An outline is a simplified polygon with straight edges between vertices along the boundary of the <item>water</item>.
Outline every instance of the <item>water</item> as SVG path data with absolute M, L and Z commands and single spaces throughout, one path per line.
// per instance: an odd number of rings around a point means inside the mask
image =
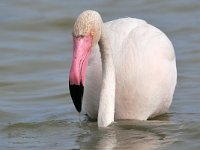
M 198 19 L 200 15 L 200 2 L 196 0 L 165 0 L 161 1 L 155 0 L 149 0 L 133 1 L 125 0 L 121 1 L 115 0 L 90 1 L 82 0 L 73 1 L 37 0 L 33 1 L 19 0 L 2 0 L 0 6 L 0 145 L 1 149 L 12 150 L 18 149 L 22 150 L 33 149 L 125 149 L 151 150 L 153 149 L 180 150 L 198 150 L 200 147 L 200 81 L 200 49 L 199 45 L 200 41 L 200 20 Z M 68 82 L 68 75 L 72 54 L 72 44 L 71 35 L 73 23 L 76 17 L 85 9 L 93 9 L 99 11 L 105 21 L 128 16 L 144 19 L 164 31 L 172 41 L 176 52 L 178 72 L 178 82 L 174 97 L 173 103 L 168 114 L 151 121 L 119 121 L 115 123 L 107 129 L 99 130 L 96 122 L 89 121 L 83 116 L 81 116 L 82 122 L 80 125 L 78 112 L 76 112 L 69 95 Z

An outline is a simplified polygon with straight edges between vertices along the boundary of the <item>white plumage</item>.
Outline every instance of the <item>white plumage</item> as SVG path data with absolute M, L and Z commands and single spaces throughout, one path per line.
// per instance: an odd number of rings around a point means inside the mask
M 102 127 L 106 127 L 115 119 L 132 119 L 145 120 L 167 112 L 171 104 L 176 84 L 177 78 L 176 62 L 174 49 L 170 41 L 164 33 L 155 27 L 147 23 L 143 20 L 132 18 L 124 18 L 108 22 L 103 24 L 100 16 L 97 12 L 88 10 L 82 13 L 77 20 L 74 27 L 74 31 L 75 41 L 83 33 L 83 40 L 88 37 L 93 39 L 93 44 L 86 73 L 86 76 L 83 99 L 83 110 L 92 118 L 98 118 L 98 126 Z M 74 68 L 72 65 L 71 77 L 71 81 L 78 85 L 81 80 L 78 73 L 76 73 L 77 78 L 74 78 Z M 76 56 L 80 57 L 78 53 L 82 54 L 82 50 L 75 50 L 74 57 L 74 62 L 76 62 Z M 84 50 L 85 53 L 90 53 L 90 50 Z M 83 79 L 84 81 L 84 75 L 82 75 Z
M 175 56 L 173 47 L 171 43 L 164 33 L 142 20 L 131 18 L 125 18 L 108 22 L 104 24 L 108 29 L 108 35 L 112 49 L 113 63 L 114 61 L 116 80 L 115 105 L 115 119 L 134 119 L 145 120 L 148 118 L 156 116 L 167 112 L 172 100 L 177 78 Z M 83 108 L 90 118 L 97 118 L 98 114 L 102 77 L 102 72 L 101 57 L 98 45 L 92 50 L 86 75 L 86 84 L 83 99 Z

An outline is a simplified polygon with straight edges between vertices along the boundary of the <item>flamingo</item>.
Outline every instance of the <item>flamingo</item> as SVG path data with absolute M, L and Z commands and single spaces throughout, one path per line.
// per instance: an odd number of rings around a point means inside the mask
M 98 127 L 108 127 L 114 120 L 123 119 L 127 119 L 146 120 L 165 113 L 167 112 L 171 104 L 177 80 L 177 74 L 175 52 L 172 44 L 166 35 L 162 31 L 146 22 L 146 21 L 134 18 L 123 18 L 103 23 L 101 16 L 98 12 L 91 10 L 86 10 L 80 14 L 75 22 L 73 32 L 73 57 L 69 75 L 69 84 L 70 94 L 77 110 L 80 114 L 82 107 L 84 111 L 90 118 L 97 119 Z

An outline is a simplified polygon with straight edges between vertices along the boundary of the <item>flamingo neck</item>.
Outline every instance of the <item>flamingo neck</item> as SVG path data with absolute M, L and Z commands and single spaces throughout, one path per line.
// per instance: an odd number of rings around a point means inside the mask
M 101 127 L 106 127 L 114 121 L 115 100 L 115 70 L 112 57 L 112 52 L 108 35 L 107 36 L 106 28 L 102 25 L 101 37 L 100 38 L 99 44 L 101 56 L 102 64 L 102 85 L 101 89 L 99 105 L 98 116 L 98 126 Z

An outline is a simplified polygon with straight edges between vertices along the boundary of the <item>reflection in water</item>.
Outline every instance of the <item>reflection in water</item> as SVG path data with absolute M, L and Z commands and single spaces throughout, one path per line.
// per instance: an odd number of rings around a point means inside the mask
M 151 150 L 167 146 L 167 145 L 171 144 L 175 141 L 175 137 L 172 136 L 168 134 L 163 133 L 162 127 L 169 124 L 168 122 L 158 121 L 122 121 L 115 124 L 108 128 L 104 129 L 98 129 L 100 130 L 94 129 L 93 132 L 89 126 L 89 132 L 85 133 L 85 135 L 81 135 L 80 140 L 79 138 L 80 145 L 80 149 L 126 149 L 147 150 Z
M 117 142 L 116 135 L 116 131 L 112 130 L 110 130 L 108 129 L 104 135 L 97 140 L 97 143 L 96 148 L 99 149 L 112 149 L 116 147 L 118 140 Z

